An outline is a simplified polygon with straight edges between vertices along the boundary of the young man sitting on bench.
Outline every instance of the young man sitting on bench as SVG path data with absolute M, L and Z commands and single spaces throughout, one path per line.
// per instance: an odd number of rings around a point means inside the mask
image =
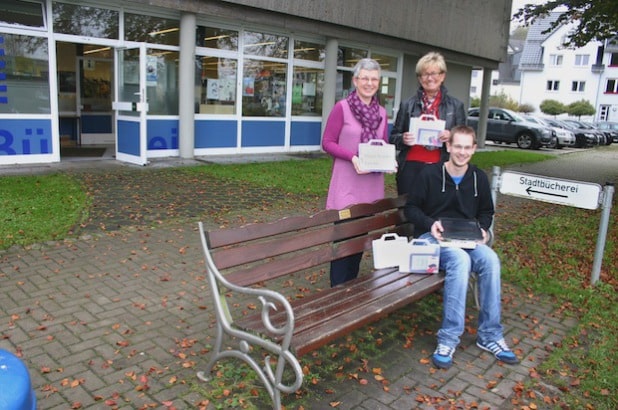
M 442 326 L 438 332 L 438 344 L 431 361 L 438 368 L 448 369 L 452 366 L 454 354 L 464 330 L 466 295 L 470 273 L 477 272 L 480 303 L 477 343 L 478 347 L 491 353 L 500 361 L 510 364 L 516 364 L 520 361 L 505 342 L 501 322 L 501 295 L 500 262 L 496 253 L 486 244 L 489 239 L 488 233 L 493 219 L 494 209 L 489 181 L 484 171 L 469 163 L 477 146 L 474 129 L 466 126 L 457 126 L 452 129 L 450 138 L 446 145 L 450 158 L 447 162 L 428 165 L 421 170 L 410 189 L 405 211 L 407 217 L 414 225 L 414 236 L 437 243 L 442 240 L 443 227 L 440 221 L 441 217 L 459 218 L 478 221 L 483 233 L 483 239 L 473 247 L 462 248 L 447 246 L 440 247 L 440 269 L 445 271 L 445 277 Z

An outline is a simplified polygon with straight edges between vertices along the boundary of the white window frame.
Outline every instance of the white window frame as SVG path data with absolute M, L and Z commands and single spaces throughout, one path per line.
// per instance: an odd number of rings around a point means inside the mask
M 574 65 L 577 67 L 585 67 L 589 66 L 590 56 L 589 54 L 576 54 L 575 57 L 575 61 Z
M 546 90 L 548 91 L 552 91 L 556 92 L 559 91 L 560 81 L 558 80 L 547 80 L 546 86 Z
M 584 81 L 579 81 L 576 80 L 572 81 L 571 91 L 573 92 L 582 93 L 585 91 L 585 86 L 586 82 Z
M 561 54 L 550 54 L 549 57 L 549 65 L 555 67 L 562 66 L 563 62 L 563 55 Z

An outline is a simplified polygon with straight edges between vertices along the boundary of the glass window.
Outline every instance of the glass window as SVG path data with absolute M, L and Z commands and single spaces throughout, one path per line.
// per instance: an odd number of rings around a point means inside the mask
M 380 100 L 381 105 L 385 107 L 389 120 L 394 118 L 394 104 L 396 92 L 396 78 L 388 77 L 383 76 L 381 80 L 381 85 L 380 90 L 378 96 Z
M 178 115 L 179 94 L 178 89 L 178 52 L 174 51 L 152 49 L 148 49 L 147 54 L 146 74 L 147 96 L 149 106 L 148 115 Z
M 198 68 L 196 79 L 196 89 L 201 91 L 195 97 L 200 99 L 196 104 L 196 113 L 219 114 L 236 114 L 236 103 L 237 60 L 233 59 L 201 56 L 196 56 L 196 64 Z
M 53 13 L 53 24 L 54 32 L 58 33 L 112 39 L 118 39 L 119 35 L 119 15 L 118 11 L 86 6 L 54 2 L 52 7 Z
M 204 47 L 222 50 L 227 50 L 238 51 L 238 32 L 236 31 L 217 28 L 198 26 L 197 31 L 196 45 L 200 47 Z
M 41 3 L 37 3 L 14 0 L 3 0 L 0 4 L 0 24 L 4 23 L 9 24 L 16 24 L 31 27 L 45 27 L 45 23 L 42 5 Z
M 610 66 L 618 66 L 618 53 L 611 53 L 609 63 Z
M 558 81 L 551 80 L 547 81 L 547 87 L 546 89 L 550 91 L 558 91 L 559 89 L 559 81 Z
M 368 56 L 368 51 L 363 49 L 359 49 L 346 47 L 339 47 L 338 52 L 337 65 L 341 67 L 348 67 L 353 68 L 359 60 Z
M 324 76 L 324 69 L 319 69 L 295 66 L 294 69 L 294 77 L 292 87 L 292 115 L 317 116 L 322 116 Z
M 354 86 L 352 80 L 353 75 L 352 71 L 347 71 L 337 70 L 336 84 L 335 97 L 336 101 L 346 98 L 350 92 L 354 90 Z
M 382 54 L 374 53 L 372 51 L 371 57 L 379 63 L 381 67 L 382 71 L 391 71 L 396 72 L 397 70 L 398 61 L 397 57 Z
M 550 60 L 550 65 L 553 66 L 561 66 L 563 61 L 563 55 L 552 54 L 549 56 Z
M 304 41 L 294 40 L 294 58 L 318 62 L 323 62 L 325 58 L 325 45 L 313 43 Z
M 288 45 L 289 41 L 288 37 L 256 32 L 243 31 L 243 53 L 246 55 L 250 55 L 288 59 Z
M 286 80 L 287 64 L 284 63 L 246 59 L 243 66 L 242 113 L 243 116 L 255 116 L 280 117 L 285 115 L 286 99 Z
M 572 81 L 572 91 L 577 92 L 584 92 L 585 90 L 585 82 L 583 81 Z
M 0 74 L 6 80 L 1 82 L 4 92 L 0 94 L 0 113 L 16 113 L 45 114 L 50 113 L 49 64 L 48 40 L 44 38 L 0 33 L 0 55 L 4 54 L 3 60 L 4 68 Z
M 608 93 L 618 93 L 618 79 L 607 79 L 606 87 L 605 92 Z
M 589 55 L 588 55 L 579 54 L 575 56 L 575 65 L 578 66 L 587 66 L 589 62 Z
M 177 46 L 179 43 L 179 24 L 178 20 L 161 18 L 152 16 L 138 15 L 129 13 L 125 13 L 125 40 L 166 45 L 173 45 Z

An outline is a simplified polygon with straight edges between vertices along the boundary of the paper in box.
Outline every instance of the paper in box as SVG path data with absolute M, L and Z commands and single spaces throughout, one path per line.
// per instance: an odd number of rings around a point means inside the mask
M 439 138 L 440 133 L 445 130 L 446 121 L 437 119 L 435 116 L 425 114 L 418 117 L 413 117 L 410 121 L 410 130 L 416 137 L 415 145 L 419 145 L 441 147 L 442 143 Z
M 402 262 L 399 266 L 399 271 L 410 273 L 421 273 L 430 274 L 437 273 L 439 269 L 440 245 L 431 243 L 429 241 L 421 239 L 412 239 L 406 247 L 405 257 L 402 258 Z
M 407 237 L 402 237 L 394 233 L 386 233 L 388 234 L 383 234 L 381 238 L 372 241 L 373 260 L 375 269 L 381 269 L 391 267 L 396 267 L 400 265 L 403 257 L 404 259 L 407 255 L 408 241 Z

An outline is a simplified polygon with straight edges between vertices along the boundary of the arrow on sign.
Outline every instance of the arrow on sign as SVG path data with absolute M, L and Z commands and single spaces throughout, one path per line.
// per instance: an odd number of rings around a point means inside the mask
M 539 191 L 531 189 L 531 187 L 526 188 L 526 193 L 527 191 L 528 195 L 532 195 L 534 193 L 542 194 L 547 195 L 565 198 L 568 198 L 568 195 L 563 195 L 557 194 L 541 191 Z

